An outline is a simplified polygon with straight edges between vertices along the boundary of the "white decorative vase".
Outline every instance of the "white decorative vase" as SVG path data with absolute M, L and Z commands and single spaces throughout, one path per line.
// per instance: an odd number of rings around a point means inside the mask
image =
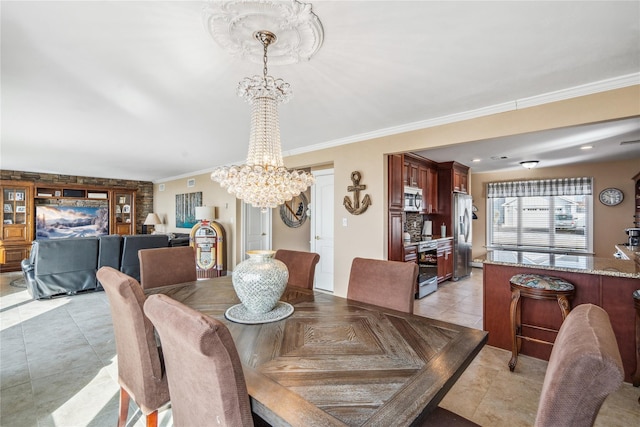
M 232 281 L 236 294 L 244 306 L 252 313 L 261 314 L 269 312 L 276 306 L 286 287 L 289 274 L 286 265 L 280 261 L 273 258 L 275 251 L 256 250 L 247 252 L 248 258 L 237 265 L 233 272 Z

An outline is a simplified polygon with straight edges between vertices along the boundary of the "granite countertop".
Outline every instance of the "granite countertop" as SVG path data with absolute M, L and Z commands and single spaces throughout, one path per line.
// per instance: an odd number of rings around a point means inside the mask
M 473 260 L 474 262 L 500 265 L 520 266 L 532 268 L 590 274 L 640 279 L 640 266 L 633 261 L 613 258 L 597 257 L 590 255 L 573 255 L 499 250 L 493 250 Z
M 407 247 L 416 246 L 420 243 L 424 241 L 431 241 L 450 240 L 454 238 L 452 236 L 446 237 L 436 236 L 432 236 L 432 238 L 430 239 L 421 240 L 417 241 L 412 241 L 408 243 L 403 242 L 403 246 L 406 248 Z

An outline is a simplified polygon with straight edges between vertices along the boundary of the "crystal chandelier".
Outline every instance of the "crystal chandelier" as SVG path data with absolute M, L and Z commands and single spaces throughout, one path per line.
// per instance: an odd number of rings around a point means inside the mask
M 281 79 L 276 79 L 267 75 L 267 47 L 276 41 L 276 36 L 271 32 L 263 30 L 255 32 L 254 36 L 263 46 L 263 74 L 245 78 L 238 83 L 237 94 L 248 102 L 252 106 L 250 139 L 246 164 L 238 166 L 226 166 L 215 169 L 211 175 L 211 179 L 217 182 L 230 193 L 250 204 L 263 210 L 276 207 L 298 195 L 315 182 L 313 176 L 307 172 L 294 170 L 290 171 L 284 166 L 282 157 L 277 104 L 289 101 L 292 96 L 290 85 Z

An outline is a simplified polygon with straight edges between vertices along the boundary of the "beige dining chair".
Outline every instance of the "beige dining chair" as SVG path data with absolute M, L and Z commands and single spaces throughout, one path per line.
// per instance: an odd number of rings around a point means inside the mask
M 347 299 L 363 302 L 412 314 L 417 283 L 418 265 L 413 263 L 361 258 L 354 258 L 352 262 L 347 294 Z
M 197 280 L 197 274 L 194 248 L 190 246 L 183 246 L 181 247 L 171 247 L 139 250 L 138 254 L 140 265 L 140 283 L 143 289 L 147 289 Z
M 223 323 L 207 316 L 163 294 L 150 295 L 144 305 L 144 311 L 155 326 L 162 343 L 169 386 L 172 398 L 172 411 L 174 424 L 178 426 L 206 426 L 213 425 L 236 426 L 253 426 L 252 414 L 246 385 L 239 356 L 230 332 Z
M 604 401 L 608 395 L 618 389 L 624 380 L 624 372 L 618 345 L 607 312 L 600 307 L 592 304 L 582 304 L 572 310 L 562 324 L 553 346 L 544 380 L 535 423 L 537 427 L 549 426 L 572 427 L 592 426 Z
M 170 401 L 169 390 L 166 377 L 164 373 L 161 353 L 157 346 L 152 323 L 144 314 L 143 307 L 145 296 L 139 283 L 131 277 L 111 267 L 101 267 L 96 274 L 105 291 L 110 305 L 116 345 L 118 370 L 118 382 L 120 386 L 119 413 L 118 426 L 124 427 L 127 422 L 130 398 L 136 403 L 146 417 L 146 426 L 151 427 L 157 426 L 158 410 Z
M 293 286 L 310 289 L 313 289 L 314 281 L 315 269 L 320 259 L 320 255 L 316 253 L 312 252 L 297 251 L 282 249 L 278 249 L 273 258 L 280 260 L 287 266 L 289 273 L 288 286 Z

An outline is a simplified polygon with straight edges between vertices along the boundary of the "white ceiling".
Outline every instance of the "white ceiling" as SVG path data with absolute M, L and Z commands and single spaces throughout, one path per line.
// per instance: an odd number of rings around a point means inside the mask
M 73 175 L 160 181 L 244 161 L 248 139 L 250 107 L 234 94 L 238 80 L 261 72 L 261 66 L 229 55 L 210 37 L 203 19 L 204 2 L 162 1 L 1 1 L 1 168 Z M 640 83 L 640 2 L 585 1 L 555 2 L 315 1 L 312 8 L 324 26 L 324 44 L 309 62 L 269 67 L 269 73 L 292 83 L 294 99 L 279 109 L 283 151 L 293 153 L 419 127 L 436 119 L 585 85 L 607 86 L 607 82 Z M 541 159 L 541 166 L 591 160 L 585 152 L 601 157 L 611 152 L 640 157 L 640 144 L 618 145 L 621 140 L 640 139 L 640 123 L 637 118 L 605 127 L 593 126 L 507 140 L 486 141 L 478 145 L 430 150 L 426 156 L 438 161 L 458 160 L 480 171 L 515 167 L 520 160 Z M 578 153 L 577 146 L 589 142 L 596 148 Z M 509 161 L 489 161 L 488 157 L 506 155 Z M 486 160 L 469 164 L 476 155 Z

